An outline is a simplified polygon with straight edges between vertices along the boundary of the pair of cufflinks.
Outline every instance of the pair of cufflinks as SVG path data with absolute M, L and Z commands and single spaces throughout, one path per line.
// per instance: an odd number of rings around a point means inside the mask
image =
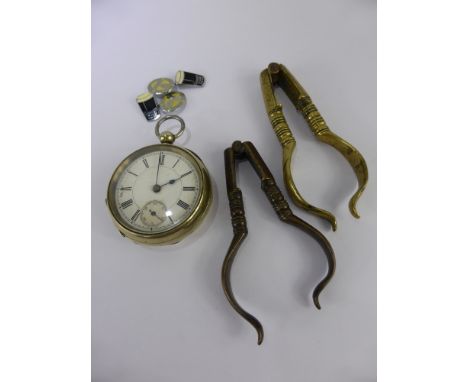
M 169 78 L 159 78 L 152 81 L 148 84 L 148 91 L 138 96 L 136 100 L 147 121 L 154 121 L 160 118 L 162 112 L 166 114 L 180 112 L 186 104 L 186 98 L 185 94 L 177 90 L 177 87 L 186 85 L 193 86 L 203 86 L 205 82 L 205 76 L 180 70 L 176 74 L 175 81 Z

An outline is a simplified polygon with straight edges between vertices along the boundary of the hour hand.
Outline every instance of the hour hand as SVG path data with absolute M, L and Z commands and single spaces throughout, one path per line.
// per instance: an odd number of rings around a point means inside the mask
M 191 169 L 190 171 L 187 172 L 183 174 L 177 178 L 171 180 L 162 185 L 161 186 L 161 187 L 166 185 L 169 184 L 173 184 L 177 181 L 186 176 L 192 173 Z
M 187 172 L 178 177 L 179 178 L 172 179 L 165 183 L 161 185 L 157 185 L 157 184 L 153 187 L 153 191 L 155 192 L 159 192 L 162 187 L 168 184 L 172 184 L 193 172 L 191 170 Z
M 158 192 L 160 191 L 162 187 L 168 184 L 173 184 L 178 180 L 182 178 L 180 177 L 175 179 L 170 180 L 167 182 L 161 185 L 155 184 L 153 187 L 153 191 L 157 193 Z
M 173 184 L 178 180 L 180 179 L 180 177 L 175 179 L 170 180 L 167 182 L 157 187 L 161 187 L 160 188 L 168 184 Z

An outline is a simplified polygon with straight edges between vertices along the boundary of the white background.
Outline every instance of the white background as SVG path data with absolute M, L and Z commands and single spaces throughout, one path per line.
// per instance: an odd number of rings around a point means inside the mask
M 1 72 L 2 136 L 0 143 L 3 161 L 0 194 L 2 201 L 0 272 L 0 380 L 11 381 L 90 381 L 90 161 L 90 105 L 90 69 L 91 15 L 89 3 L 81 1 L 44 0 L 40 1 L 1 2 L 0 40 L 3 56 Z M 466 304 L 467 277 L 466 236 L 467 194 L 465 146 L 467 119 L 465 90 L 468 86 L 468 56 L 465 47 L 468 26 L 466 22 L 467 6 L 462 0 L 379 1 L 378 14 L 378 171 L 379 175 L 378 274 L 378 380 L 383 382 L 446 381 L 467 381 L 466 354 L 468 311 Z M 30 100 L 26 111 L 19 99 Z M 34 98 L 25 98 L 25 90 L 33 92 Z
M 92 17 L 92 370 L 94 381 L 305 381 L 373 381 L 376 377 L 376 10 L 375 1 L 243 1 L 231 2 L 94 1 Z M 211 214 L 202 230 L 174 247 L 142 247 L 122 238 L 113 225 L 103 202 L 109 177 L 121 159 L 140 147 L 155 143 L 154 124 L 146 122 L 134 99 L 156 77 L 173 77 L 179 68 L 206 75 L 206 87 L 185 90 L 188 102 L 182 114 L 190 133 L 176 142 L 199 153 L 210 171 L 218 193 Z M 259 72 L 274 60 L 287 66 L 309 93 L 332 130 L 356 146 L 367 160 L 370 176 L 368 187 L 357 206 L 363 218 L 356 220 L 348 212 L 348 201 L 358 186 L 352 170 L 343 157 L 331 147 L 318 142 L 283 93 L 278 93 L 298 143 L 293 168 L 297 185 L 307 200 L 336 214 L 339 230 L 334 234 L 326 223 L 294 207 L 293 211 L 326 234 L 336 251 L 337 269 L 335 277 L 321 296 L 322 311 L 315 310 L 310 294 L 326 271 L 325 257 L 317 243 L 299 231 L 280 222 L 260 189 L 257 176 L 246 164 L 240 166 L 239 185 L 243 191 L 250 235 L 240 250 L 233 267 L 232 285 L 239 302 L 265 325 L 265 343 L 258 348 L 254 329 L 228 305 L 220 285 L 220 268 L 232 236 L 224 176 L 223 151 L 236 139 L 253 141 L 283 189 L 280 146 L 266 116 L 259 81 Z

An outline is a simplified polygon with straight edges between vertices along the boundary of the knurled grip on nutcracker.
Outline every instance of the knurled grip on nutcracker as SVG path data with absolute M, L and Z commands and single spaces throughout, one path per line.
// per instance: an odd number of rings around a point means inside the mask
M 274 131 L 283 148 L 283 177 L 286 188 L 294 203 L 299 207 L 330 222 L 332 229 L 336 230 L 336 218 L 332 213 L 309 204 L 298 191 L 293 179 L 291 169 L 291 160 L 296 144 L 295 140 L 282 111 L 282 105 L 277 101 L 274 91 L 275 86 L 282 88 L 297 110 L 301 112 L 311 130 L 319 140 L 332 146 L 344 156 L 353 169 L 358 181 L 358 189 L 349 201 L 349 210 L 354 217 L 359 218 L 356 206 L 357 201 L 365 189 L 368 179 L 368 172 L 366 163 L 359 151 L 346 141 L 331 131 L 313 103 L 309 95 L 283 64 L 271 63 L 268 68 L 262 71 L 260 77 L 261 87 L 267 113 Z
M 320 310 L 319 296 L 321 292 L 332 278 L 335 270 L 335 258 L 333 249 L 327 239 L 316 229 L 298 217 L 294 215 L 277 185 L 270 171 L 254 146 L 251 142 L 245 142 L 235 141 L 224 153 L 227 192 L 231 215 L 231 221 L 234 235 L 222 266 L 222 286 L 227 299 L 236 312 L 251 324 L 257 331 L 259 346 L 262 342 L 264 335 L 263 328 L 258 319 L 243 309 L 238 302 L 233 294 L 230 277 L 232 265 L 240 246 L 248 233 L 241 190 L 237 187 L 236 172 L 236 162 L 246 160 L 251 164 L 261 181 L 261 187 L 267 197 L 280 220 L 301 230 L 312 237 L 320 244 L 327 258 L 328 270 L 325 276 L 313 290 L 313 300 L 316 307 Z

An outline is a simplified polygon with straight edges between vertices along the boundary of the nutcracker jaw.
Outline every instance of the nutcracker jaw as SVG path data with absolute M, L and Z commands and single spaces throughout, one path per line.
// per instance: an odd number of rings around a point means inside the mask
M 230 148 L 225 150 L 225 167 L 227 191 L 229 201 L 233 231 L 234 235 L 222 266 L 222 286 L 227 299 L 233 308 L 256 329 L 258 336 L 258 345 L 262 343 L 264 335 L 263 328 L 259 320 L 243 309 L 239 304 L 233 294 L 230 278 L 232 264 L 240 246 L 248 233 L 241 190 L 237 187 L 236 172 L 236 161 L 248 160 L 261 180 L 261 187 L 279 218 L 283 222 L 296 227 L 315 239 L 321 246 L 327 258 L 328 268 L 327 274 L 319 283 L 313 291 L 313 300 L 316 307 L 320 310 L 319 296 L 321 292 L 332 278 L 336 267 L 334 252 L 329 242 L 322 233 L 298 217 L 293 214 L 276 183 L 270 171 L 253 144 L 248 142 L 235 141 Z
M 358 181 L 358 189 L 349 201 L 349 210 L 354 217 L 360 218 L 355 205 L 365 188 L 368 180 L 368 172 L 366 163 L 359 151 L 346 141 L 331 131 L 313 103 L 309 95 L 283 64 L 271 63 L 260 75 L 261 88 L 267 113 L 272 126 L 283 149 L 283 179 L 289 195 L 297 206 L 311 213 L 328 221 L 332 226 L 333 230 L 336 230 L 337 225 L 335 216 L 328 211 L 312 206 L 300 194 L 294 182 L 291 170 L 291 159 L 295 148 L 296 142 L 282 111 L 282 106 L 277 100 L 274 93 L 274 86 L 282 88 L 297 110 L 301 112 L 309 127 L 320 141 L 333 147 L 341 153 L 353 168 Z

